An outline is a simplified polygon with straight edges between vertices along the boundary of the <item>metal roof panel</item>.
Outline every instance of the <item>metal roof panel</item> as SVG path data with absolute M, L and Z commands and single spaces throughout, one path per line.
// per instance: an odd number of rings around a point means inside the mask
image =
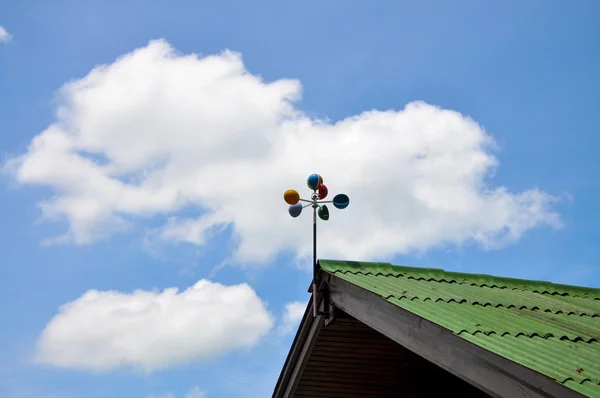
M 552 378 L 570 388 L 588 396 L 600 396 L 600 289 L 565 285 L 541 281 L 533 281 L 476 274 L 449 272 L 439 269 L 396 266 L 388 263 L 372 263 L 345 261 L 320 260 L 319 264 L 323 270 L 374 293 L 394 304 L 442 326 L 457 335 L 481 347 Z

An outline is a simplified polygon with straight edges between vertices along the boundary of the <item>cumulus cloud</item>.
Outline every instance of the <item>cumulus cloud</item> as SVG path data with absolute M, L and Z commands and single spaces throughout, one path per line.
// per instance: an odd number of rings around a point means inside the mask
M 44 329 L 38 341 L 36 362 L 60 367 L 78 369 L 96 372 L 104 372 L 124 367 L 148 372 L 191 361 L 211 359 L 237 349 L 249 349 L 258 343 L 273 327 L 273 317 L 251 287 L 246 284 L 227 286 L 205 280 L 201 280 L 181 293 L 175 288 L 166 289 L 162 292 L 137 290 L 132 293 L 90 290 L 77 299 L 62 306 L 57 314 Z
M 54 196 L 40 203 L 43 220 L 66 220 L 68 232 L 47 242 L 88 244 L 143 225 L 144 218 L 166 216 L 165 225 L 148 233 L 157 242 L 185 242 L 202 246 L 228 226 L 236 243 L 235 258 L 247 264 L 261 263 L 288 249 L 300 258 L 311 255 L 310 225 L 290 218 L 282 198 L 283 191 L 292 187 L 307 195 L 306 177 L 313 172 L 321 173 L 332 195 L 342 191 L 351 197 L 351 205 L 343 212 L 333 209 L 329 223 L 321 223 L 319 256 L 358 259 L 389 259 L 393 254 L 443 245 L 475 242 L 487 248 L 498 248 L 517 240 L 527 231 L 537 226 L 561 227 L 561 220 L 553 206 L 555 198 L 536 187 L 519 193 L 492 186 L 490 177 L 499 163 L 494 154 L 495 142 L 476 121 L 458 112 L 419 102 L 408 103 L 403 109 L 381 111 L 371 110 L 334 122 L 310 118 L 300 110 L 301 83 L 293 79 L 266 81 L 246 71 L 240 54 L 229 51 L 204 57 L 177 53 L 167 42 L 158 39 L 106 65 L 96 67 L 85 77 L 67 83 L 60 89 L 55 121 L 33 139 L 25 153 L 10 160 L 5 166 L 20 183 L 50 186 Z
M 12 35 L 2 26 L 0 26 L 0 43 L 4 43 L 8 42 L 12 39 Z
M 278 332 L 282 335 L 288 334 L 294 331 L 298 326 L 304 314 L 307 304 L 299 301 L 294 301 L 286 304 L 284 310 L 283 316 L 280 324 L 278 328 Z

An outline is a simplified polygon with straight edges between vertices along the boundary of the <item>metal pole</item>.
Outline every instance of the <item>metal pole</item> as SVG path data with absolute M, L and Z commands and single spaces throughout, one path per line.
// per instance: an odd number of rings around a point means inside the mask
M 317 242 L 316 238 L 317 232 L 317 210 L 316 205 L 313 205 L 313 281 L 312 285 L 313 295 L 313 316 L 316 317 L 317 315 L 317 288 L 316 284 L 317 268 L 317 250 L 316 246 Z

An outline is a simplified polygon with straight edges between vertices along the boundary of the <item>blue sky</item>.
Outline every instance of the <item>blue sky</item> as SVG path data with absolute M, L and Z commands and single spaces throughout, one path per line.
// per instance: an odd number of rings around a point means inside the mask
M 42 397 L 269 397 L 289 348 L 310 280 L 310 215 L 291 220 L 281 196 L 288 187 L 308 194 L 304 179 L 313 172 L 322 173 L 331 195 L 343 191 L 351 197 L 350 208 L 333 213 L 320 230 L 320 257 L 370 260 L 600 287 L 598 229 L 600 122 L 596 111 L 600 106 L 598 3 L 545 1 L 486 3 L 474 1 L 377 2 L 307 1 L 290 5 L 273 1 L 246 2 L 50 1 L 0 1 L 0 24 L 6 31 L 0 50 L 0 147 L 2 154 L 0 309 L 0 394 L 9 398 Z

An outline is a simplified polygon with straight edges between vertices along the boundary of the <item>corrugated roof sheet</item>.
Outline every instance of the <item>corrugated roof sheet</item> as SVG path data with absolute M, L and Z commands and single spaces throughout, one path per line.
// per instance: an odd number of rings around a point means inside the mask
M 321 260 L 320 265 L 323 270 L 379 295 L 386 300 L 450 330 L 455 334 L 479 346 L 552 378 L 570 388 L 588 396 L 600 397 L 600 289 L 563 285 L 546 282 L 497 277 L 486 275 L 449 272 L 437 269 L 396 266 L 386 263 L 370 263 L 345 261 Z

